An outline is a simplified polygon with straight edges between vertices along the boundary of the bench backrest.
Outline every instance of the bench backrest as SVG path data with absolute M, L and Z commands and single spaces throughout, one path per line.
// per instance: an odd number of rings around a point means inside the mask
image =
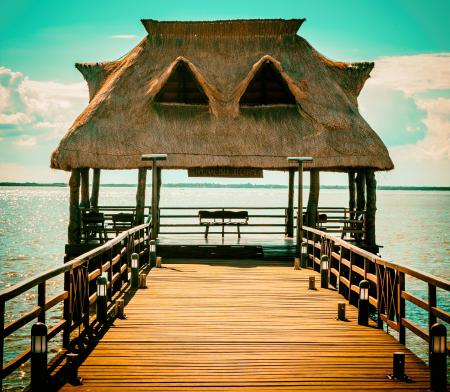
M 219 210 L 215 211 L 201 210 L 199 212 L 199 216 L 200 220 L 205 219 L 239 219 L 248 220 L 248 211 L 225 211 Z

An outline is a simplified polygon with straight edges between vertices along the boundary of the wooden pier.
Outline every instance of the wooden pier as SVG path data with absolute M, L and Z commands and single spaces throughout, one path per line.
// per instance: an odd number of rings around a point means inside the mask
M 127 320 L 117 319 L 80 368 L 78 373 L 84 380 L 83 385 L 74 387 L 67 384 L 62 391 L 104 391 L 108 390 L 185 391 L 191 390 L 212 391 L 240 390 L 245 391 L 300 390 L 304 391 L 341 390 L 373 391 L 400 390 L 426 390 L 428 386 L 428 369 L 424 363 L 392 337 L 373 325 L 366 327 L 357 325 L 357 310 L 350 306 L 347 310 L 348 322 L 336 321 L 337 303 L 342 300 L 336 292 L 328 289 L 308 290 L 308 276 L 318 274 L 310 270 L 293 270 L 291 264 L 249 260 L 227 262 L 213 261 L 177 261 L 152 269 L 147 278 L 148 289 L 138 291 L 126 308 Z M 388 380 L 387 375 L 392 372 L 392 354 L 403 350 L 406 354 L 406 372 L 415 382 L 409 383 Z
M 430 371 L 427 365 L 407 349 L 406 331 L 432 344 L 432 325 L 450 321 L 446 300 L 450 287 L 449 281 L 381 258 L 328 233 L 304 226 L 304 267 L 300 270 L 293 269 L 293 259 L 281 257 L 252 259 L 238 258 L 229 259 L 163 258 L 163 268 L 155 268 L 155 251 L 151 239 L 151 224 L 147 223 L 123 232 L 106 243 L 62 265 L 25 280 L 0 292 L 0 333 L 1 381 L 16 372 L 34 356 L 30 347 L 21 347 L 22 352 L 5 364 L 5 349 L 16 331 L 28 331 L 34 321 L 47 324 L 47 340 L 58 350 L 42 372 L 47 380 L 46 389 L 100 391 L 115 388 L 119 390 L 254 390 L 425 390 L 429 387 Z M 5 309 L 8 302 L 33 289 L 37 289 L 36 303 L 30 303 L 30 311 L 5 324 Z M 386 377 L 392 372 L 393 352 L 406 352 L 406 373 L 414 382 L 393 381 Z M 357 304 L 362 280 L 368 288 L 368 306 L 372 319 L 367 327 L 357 323 Z M 329 281 L 328 287 L 308 290 L 309 276 L 314 275 L 319 282 L 319 266 L 324 257 L 328 258 L 328 269 L 320 274 Z M 68 370 L 73 368 L 68 353 L 80 355 L 76 365 L 85 383 L 80 386 L 68 385 Z M 133 289 L 129 269 L 147 273 L 147 289 Z M 409 291 L 404 282 L 414 278 L 425 285 L 428 296 Z M 408 311 L 412 305 L 427 311 L 427 323 L 411 319 Z M 114 313 L 118 299 L 125 299 L 127 320 L 118 319 Z M 347 321 L 337 321 L 337 303 L 344 301 L 347 306 Z M 65 283 L 59 292 L 47 292 L 49 281 L 58 278 Z M 59 314 L 51 309 L 62 304 L 63 312 Z M 386 333 L 385 326 L 396 332 L 396 337 Z M 137 268 L 130 260 L 138 254 Z M 98 311 L 108 307 L 109 317 Z M 98 291 L 102 284 L 106 292 Z

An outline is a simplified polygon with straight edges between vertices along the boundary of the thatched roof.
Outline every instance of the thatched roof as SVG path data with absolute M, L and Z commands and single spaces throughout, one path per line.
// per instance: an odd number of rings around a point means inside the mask
M 250 20 L 203 22 L 165 22 L 142 20 L 148 35 L 122 59 L 112 62 L 75 64 L 88 82 L 90 102 L 63 138 L 51 157 L 51 167 L 66 170 L 82 167 L 113 169 L 129 169 L 149 165 L 141 160 L 141 154 L 167 153 L 169 158 L 160 165 L 167 168 L 233 167 L 284 170 L 289 167 L 287 156 L 312 156 L 314 161 L 305 167 L 339 171 L 368 167 L 378 170 L 391 170 L 393 166 L 385 145 L 358 112 L 357 98 L 374 64 L 333 62 L 320 54 L 304 39 L 295 34 L 304 20 Z M 170 103 L 171 101 L 196 103 L 197 104 Z

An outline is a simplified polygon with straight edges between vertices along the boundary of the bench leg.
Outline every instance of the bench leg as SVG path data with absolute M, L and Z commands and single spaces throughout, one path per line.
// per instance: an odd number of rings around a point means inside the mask
M 209 226 L 210 225 L 206 225 L 205 234 L 205 239 L 207 239 L 208 238 Z
M 237 228 L 238 236 L 239 240 L 241 237 L 240 228 L 240 224 L 237 224 Z
M 222 225 L 222 238 L 224 238 L 224 225 Z

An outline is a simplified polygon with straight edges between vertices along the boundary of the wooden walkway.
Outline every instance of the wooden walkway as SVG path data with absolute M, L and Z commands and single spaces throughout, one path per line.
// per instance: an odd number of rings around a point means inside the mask
M 269 265 L 263 261 L 221 262 L 213 260 L 210 264 L 178 263 L 165 264 L 164 268 L 152 270 L 148 276 L 148 289 L 138 291 L 126 308 L 127 320 L 117 320 L 80 368 L 79 373 L 84 380 L 83 386 L 73 387 L 67 384 L 63 389 L 69 391 L 104 391 L 108 390 L 151 391 L 230 391 L 353 390 L 357 391 L 380 390 L 426 390 L 428 386 L 428 371 L 425 364 L 383 331 L 357 325 L 355 308 L 347 306 L 348 323 L 335 320 L 337 303 L 342 300 L 334 291 L 322 289 L 315 291 L 307 290 L 309 275 L 319 275 L 309 270 L 294 271 L 292 267 L 282 263 Z M 392 354 L 396 351 L 407 352 L 406 372 L 415 382 L 410 384 L 386 379 L 386 375 L 392 371 Z

